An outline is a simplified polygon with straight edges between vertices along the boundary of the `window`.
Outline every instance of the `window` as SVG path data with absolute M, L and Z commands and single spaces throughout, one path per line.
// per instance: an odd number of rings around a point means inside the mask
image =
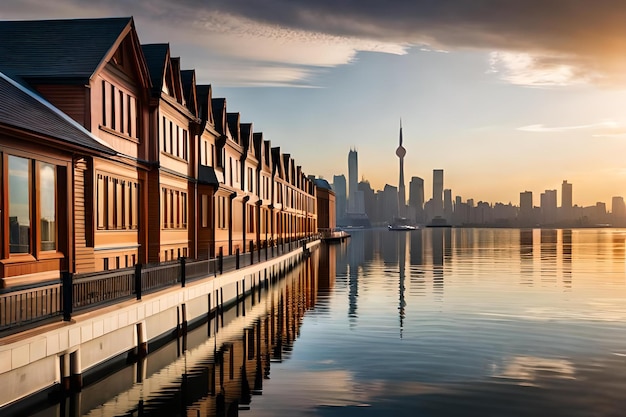
M 138 183 L 127 179 L 119 178 L 108 175 L 98 172 L 96 185 L 97 203 L 96 223 L 99 230 L 130 230 L 138 228 L 138 206 L 139 188 Z
M 248 219 L 247 232 L 252 233 L 255 231 L 255 207 L 253 206 L 248 206 Z
M 162 120 L 162 129 L 161 133 L 162 139 L 162 151 L 168 152 L 167 141 L 167 133 L 166 135 L 167 129 L 166 130 L 167 125 L 167 121 L 165 117 L 163 117 Z
M 9 243 L 8 254 L 30 254 L 35 255 L 42 251 L 56 251 L 57 244 L 57 167 L 52 164 L 16 156 L 8 155 L 6 159 L 8 179 L 8 196 L 6 209 L 8 213 L 8 239 Z M 38 226 L 33 228 L 32 224 Z
M 40 234 L 40 247 L 42 251 L 49 251 L 56 250 L 56 171 L 55 166 L 45 163 L 39 163 L 39 190 L 40 212 L 40 223 L 41 227 Z
M 187 210 L 187 193 L 182 191 L 162 187 L 161 195 L 162 194 L 161 208 L 162 218 L 162 228 L 167 229 L 185 229 L 187 226 L 188 215 Z
M 133 96 L 109 83 L 103 80 L 101 84 L 102 86 L 102 126 L 109 128 L 130 137 L 137 139 L 138 133 L 137 100 Z
M 227 228 L 226 197 L 222 196 L 221 196 L 219 197 L 218 197 L 217 220 L 217 227 L 221 229 L 225 229 Z
M 248 183 L 248 190 L 249 192 L 253 192 L 254 186 L 254 178 L 253 171 L 252 167 L 248 167 L 247 172 L 248 170 L 248 175 L 247 179 Z
M 9 230 L 10 228 L 9 245 L 10 253 L 30 253 L 30 235 L 31 229 L 30 219 L 31 201 L 30 197 L 31 169 L 31 160 L 14 156 L 8 156 L 8 163 L 9 185 Z

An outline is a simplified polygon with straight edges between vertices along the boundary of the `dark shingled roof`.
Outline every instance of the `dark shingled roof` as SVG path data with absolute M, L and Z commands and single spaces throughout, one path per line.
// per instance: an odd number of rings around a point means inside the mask
M 6 74 L 17 75 L 24 79 L 89 79 L 125 28 L 132 22 L 132 17 L 116 18 L 24 21 L 0 21 L 0 70 Z
M 181 70 L 181 76 L 183 92 L 187 107 L 194 116 L 198 117 L 196 105 L 197 105 L 196 99 L 194 95 L 195 91 L 195 70 Z
M 234 141 L 239 144 L 240 142 L 240 113 L 236 112 L 237 113 L 227 113 L 227 120 L 228 128 L 232 136 Z
M 215 127 L 217 131 L 223 135 L 227 134 L 226 133 L 227 126 L 224 126 L 223 115 L 226 108 L 226 98 L 212 98 L 212 107 L 214 118 Z
M 47 136 L 76 147 L 89 149 L 95 151 L 115 155 L 115 151 L 100 142 L 85 129 L 39 96 L 9 78 L 0 72 L 0 125 L 8 126 L 21 129 L 32 133 Z
M 169 44 L 165 43 L 160 44 L 149 44 L 141 46 L 148 68 L 152 84 L 152 88 L 151 93 L 153 97 L 160 97 L 161 92 L 164 79 L 165 69 L 168 57 Z

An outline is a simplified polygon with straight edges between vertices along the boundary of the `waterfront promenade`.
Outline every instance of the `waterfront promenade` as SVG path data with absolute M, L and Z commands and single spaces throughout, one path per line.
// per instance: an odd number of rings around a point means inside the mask
M 188 282 L 180 282 L 135 298 L 101 305 L 97 308 L 85 309 L 72 314 L 69 321 L 56 320 L 28 329 L 3 336 L 0 332 L 0 384 L 5 388 L 0 393 L 0 411 L 10 408 L 12 403 L 30 396 L 42 397 L 65 391 L 80 391 L 86 378 L 95 380 L 99 375 L 106 374 L 107 367 L 114 367 L 116 363 L 131 363 L 144 356 L 152 349 L 180 334 L 186 332 L 188 327 L 208 319 L 209 315 L 237 301 L 246 294 L 289 269 L 318 245 L 320 241 L 312 238 L 277 246 L 266 252 L 266 258 L 253 263 L 253 254 L 247 258 L 251 261 L 242 266 L 238 263 L 230 270 L 219 273 L 214 269 L 212 273 Z

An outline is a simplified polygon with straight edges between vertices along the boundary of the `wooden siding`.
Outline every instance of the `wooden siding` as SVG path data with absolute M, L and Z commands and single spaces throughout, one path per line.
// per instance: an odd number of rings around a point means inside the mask
M 75 272 L 80 273 L 95 272 L 95 267 L 93 241 L 93 209 L 87 210 L 86 205 L 93 200 L 93 194 L 91 186 L 91 181 L 86 180 L 86 176 L 92 175 L 86 171 L 89 169 L 85 160 L 79 160 L 74 167 L 74 189 L 75 241 Z
M 63 85 L 37 85 L 36 90 L 47 100 L 77 122 L 83 126 L 87 126 L 85 94 L 85 86 Z

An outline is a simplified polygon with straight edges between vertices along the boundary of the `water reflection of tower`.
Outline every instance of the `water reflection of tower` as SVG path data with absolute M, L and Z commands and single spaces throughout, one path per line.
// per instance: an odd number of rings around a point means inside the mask
M 406 243 L 408 236 L 405 234 L 399 233 L 401 234 L 396 234 L 398 241 L 398 254 L 399 276 L 399 304 L 398 308 L 399 312 L 399 316 L 400 338 L 402 338 L 403 326 L 405 315 L 405 309 L 406 305 L 405 298 L 405 278 L 406 256 Z

